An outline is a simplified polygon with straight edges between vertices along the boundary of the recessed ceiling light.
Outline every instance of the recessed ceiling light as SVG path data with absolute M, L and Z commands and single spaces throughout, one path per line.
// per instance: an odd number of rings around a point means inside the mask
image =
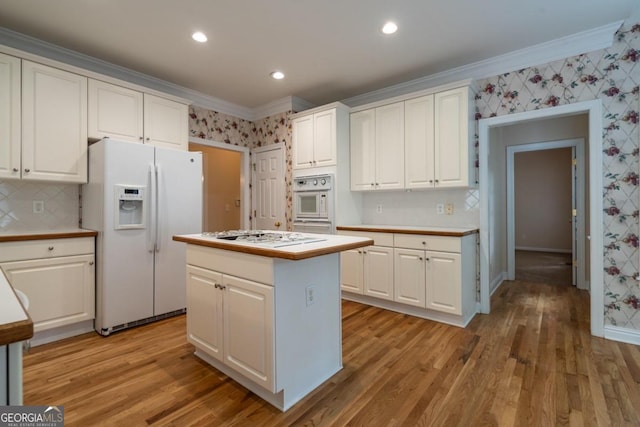
M 283 79 L 285 76 L 283 72 L 279 71 L 275 71 L 270 74 L 272 78 L 276 79 L 277 80 Z
M 208 40 L 206 35 L 203 33 L 199 31 L 192 33 L 192 38 L 196 41 L 202 43 L 206 42 Z
M 397 25 L 393 22 L 389 21 L 390 22 L 385 23 L 383 27 L 382 26 L 382 31 L 383 33 L 388 35 L 390 34 L 394 34 L 397 30 L 398 29 Z

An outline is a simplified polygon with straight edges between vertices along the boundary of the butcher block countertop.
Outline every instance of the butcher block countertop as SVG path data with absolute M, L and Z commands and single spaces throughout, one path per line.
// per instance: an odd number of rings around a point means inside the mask
M 240 242 L 232 240 L 224 240 L 209 236 L 203 236 L 199 234 L 192 234 L 190 235 L 179 235 L 173 236 L 173 240 L 191 244 L 255 255 L 273 258 L 278 258 L 290 260 L 300 260 L 344 251 L 367 246 L 374 244 L 373 240 L 366 238 L 347 236 L 308 234 L 325 240 L 321 241 L 295 244 L 288 246 L 274 248 L 267 245 L 261 245 L 256 243 Z
M 20 232 L 0 233 L 0 242 L 26 241 L 33 240 L 58 239 L 66 238 L 85 237 L 93 237 L 98 235 L 97 231 L 84 229 L 74 228 L 72 229 L 50 230 L 40 230 L 25 232 Z
M 8 282 L 2 270 L 0 270 L 0 346 L 22 341 L 29 339 L 33 336 L 33 323 L 21 303 L 10 284 Z
M 389 233 L 408 234 L 444 236 L 461 237 L 471 234 L 478 233 L 478 228 L 470 227 L 432 227 L 410 226 L 382 225 L 344 225 L 335 227 L 339 231 L 381 232 Z

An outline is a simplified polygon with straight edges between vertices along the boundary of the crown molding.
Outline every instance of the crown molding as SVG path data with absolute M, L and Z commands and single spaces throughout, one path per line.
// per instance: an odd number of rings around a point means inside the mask
M 606 25 L 512 52 L 431 75 L 387 87 L 345 99 L 340 102 L 353 107 L 371 103 L 394 97 L 403 95 L 467 79 L 482 79 L 517 70 L 543 64 L 581 54 L 610 47 L 613 42 L 613 35 L 620 27 L 624 21 L 617 21 Z

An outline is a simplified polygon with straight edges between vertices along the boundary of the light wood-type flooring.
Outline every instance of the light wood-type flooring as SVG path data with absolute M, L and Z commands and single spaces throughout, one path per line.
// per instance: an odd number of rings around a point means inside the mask
M 491 315 L 477 315 L 466 330 L 350 302 L 343 302 L 343 353 L 344 369 L 284 414 L 195 357 L 185 338 L 185 317 L 181 316 L 114 334 L 107 339 L 91 333 L 33 349 L 26 357 L 24 373 L 25 405 L 64 405 L 66 426 L 344 426 L 546 426 L 561 425 L 584 426 L 640 426 L 640 347 L 589 336 L 589 295 L 572 287 L 514 281 L 504 283 L 493 296 Z

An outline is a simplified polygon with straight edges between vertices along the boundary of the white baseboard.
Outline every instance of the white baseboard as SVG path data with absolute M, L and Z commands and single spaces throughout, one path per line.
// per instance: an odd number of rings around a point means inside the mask
M 490 296 L 492 296 L 497 290 L 502 283 L 506 280 L 508 276 L 507 272 L 503 272 L 499 274 L 498 274 L 494 280 L 490 283 Z
M 514 248 L 517 250 L 527 251 L 540 252 L 561 253 L 566 253 L 571 254 L 573 250 L 569 249 L 545 248 L 535 247 L 531 247 L 517 246 Z
M 622 342 L 636 345 L 640 345 L 640 330 L 636 330 L 614 326 L 606 325 L 604 328 L 604 338 L 607 339 Z
M 94 331 L 94 320 L 87 320 L 79 323 L 63 326 L 43 331 L 36 332 L 30 341 L 30 346 L 33 347 L 61 340 L 67 338 Z

